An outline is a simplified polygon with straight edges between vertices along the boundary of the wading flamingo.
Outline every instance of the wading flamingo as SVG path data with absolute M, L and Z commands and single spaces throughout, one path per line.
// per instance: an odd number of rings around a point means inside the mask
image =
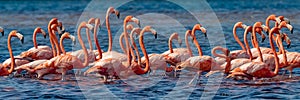
M 19 33 L 15 30 L 14 30 L 10 32 L 8 38 L 7 42 L 8 50 L 10 54 L 11 63 L 10 64 L 9 69 L 7 69 L 8 67 L 8 65 L 2 64 L 0 66 L 0 76 L 7 76 L 12 73 L 12 70 L 13 72 L 15 65 L 16 67 L 15 61 L 15 57 L 14 59 L 13 52 L 11 46 L 11 39 L 12 37 L 16 37 L 20 39 L 23 44 L 24 40 L 23 35 Z
M 29 57 L 33 59 L 33 60 L 50 59 L 53 57 L 53 53 L 50 47 L 48 46 L 38 46 L 36 39 L 37 34 L 39 33 L 43 34 L 44 38 L 46 38 L 46 32 L 42 29 L 39 27 L 38 27 L 34 30 L 33 35 L 33 41 L 34 47 L 29 49 L 29 50 L 26 51 L 21 53 L 20 56 L 23 57 Z
M 126 64 L 123 63 L 119 60 L 115 58 L 109 58 L 105 59 L 102 59 L 96 62 L 94 66 L 88 69 L 84 74 L 86 75 L 92 73 L 99 73 L 99 74 L 104 76 L 104 82 L 107 82 L 108 77 L 111 76 L 116 76 L 116 74 L 119 74 L 119 76 L 121 72 L 130 70 L 129 68 L 128 70 L 128 63 Z M 133 63 L 130 65 L 131 71 L 132 69 L 135 74 L 141 75 L 142 74 L 146 74 L 149 70 L 150 68 L 149 63 L 149 59 L 147 53 L 147 52 L 143 43 L 143 34 L 140 34 L 140 38 L 139 40 L 142 50 L 142 51 L 146 58 L 146 65 L 145 69 L 142 69 L 140 65 L 136 63 Z M 147 31 L 151 31 L 150 27 L 146 27 L 142 30 L 143 32 L 143 33 Z M 127 55 L 129 60 L 130 56 L 128 55 Z M 127 76 L 128 73 L 127 72 L 125 76 Z M 126 38 L 125 41 L 127 41 L 129 42 Z M 129 45 L 125 46 L 128 47 L 128 46 Z M 138 54 L 137 56 L 139 56 Z
M 231 71 L 231 74 L 227 76 L 227 78 L 239 76 L 243 76 L 249 78 L 247 79 L 258 78 L 271 78 L 277 75 L 279 71 L 279 59 L 276 52 L 272 38 L 272 36 L 274 33 L 280 35 L 279 30 L 276 26 L 275 28 L 272 28 L 270 32 L 269 39 L 271 47 L 272 48 L 275 59 L 275 69 L 276 70 L 272 71 L 269 65 L 265 63 L 261 62 L 257 62 L 253 61 L 249 63 L 243 65 Z M 262 54 L 258 55 L 262 58 Z
M 85 61 L 83 62 L 78 58 L 69 54 L 67 54 L 64 52 L 64 54 L 57 56 L 38 66 L 31 70 L 28 70 L 32 73 L 37 73 L 38 78 L 40 79 L 46 74 L 54 74 L 58 73 L 62 74 L 62 76 L 61 80 L 65 80 L 65 76 L 67 71 L 73 69 L 80 69 L 85 68 L 88 64 L 88 54 L 85 45 L 82 40 L 81 34 L 81 29 L 84 28 L 89 28 L 90 30 L 94 27 L 92 25 L 85 23 L 87 22 L 82 22 L 79 26 L 77 32 L 79 42 L 83 49 L 85 53 Z M 64 38 L 65 36 L 70 38 L 70 34 L 66 34 L 63 34 Z M 58 49 L 58 45 L 54 45 L 57 47 Z M 65 51 L 63 49 L 61 50 Z M 62 47 L 62 42 L 61 45 Z
M 86 34 L 88 41 L 90 49 L 86 50 L 88 51 L 88 55 L 89 63 L 95 62 L 96 58 L 96 56 L 93 50 L 92 42 L 90 36 L 90 31 L 87 27 L 86 32 Z M 83 49 L 80 50 L 79 50 L 72 52 L 70 52 L 66 53 L 77 57 L 83 62 L 84 62 L 85 58 L 84 59 L 85 54 Z M 95 23 L 93 32 L 97 35 L 98 29 L 100 25 L 100 20 L 99 18 L 95 19 L 96 18 L 90 18 L 88 22 L 88 24 L 90 24 Z M 97 48 L 99 48 L 98 46 Z M 97 52 L 99 52 L 98 50 Z M 96 43 L 96 40 L 95 41 Z
M 192 51 L 188 42 L 188 37 L 191 36 L 191 31 L 189 30 L 187 30 L 185 34 L 185 39 L 186 47 L 188 48 L 177 48 L 173 49 L 172 44 L 172 39 L 176 39 L 176 37 L 180 46 L 181 44 L 181 39 L 179 38 L 177 33 L 173 35 L 171 35 L 168 42 L 169 42 L 169 50 L 163 53 L 163 54 L 168 62 L 171 62 L 175 64 L 176 66 L 176 64 L 186 60 L 187 59 L 193 56 Z M 204 28 L 203 27 L 201 31 L 205 34 L 206 34 L 206 29 Z
M 53 18 L 49 21 L 48 26 L 48 31 L 51 45 L 53 54 L 53 57 L 60 55 L 60 53 L 61 51 L 59 46 L 58 47 L 57 49 L 55 45 L 59 45 L 59 44 L 58 41 L 58 40 L 55 34 L 55 31 L 53 31 L 52 26 L 52 25 L 56 24 L 56 26 L 57 26 L 55 30 L 59 32 L 57 33 L 61 33 L 61 30 L 59 30 L 63 27 L 62 24 L 58 24 L 61 23 L 57 18 Z
M 121 60 L 121 62 L 123 62 L 127 60 L 127 61 L 130 65 L 131 61 L 131 59 L 127 59 L 128 56 L 130 56 L 130 52 L 128 52 L 125 54 L 120 53 L 115 51 L 107 51 L 109 52 L 105 52 L 102 54 L 102 58 L 104 59 L 109 58 L 115 58 Z M 128 51 L 130 51 L 130 44 L 129 43 L 128 39 L 128 35 L 127 31 L 126 26 L 128 22 L 133 22 L 139 25 L 137 26 L 140 26 L 140 21 L 136 18 L 132 16 L 126 16 L 124 20 L 123 26 L 124 30 L 124 36 L 126 44 L 125 44 L 127 49 L 129 49 L 129 50 L 125 50 Z M 112 45 L 111 43 L 108 45 Z M 112 38 L 111 36 L 110 38 L 108 39 Z M 111 41 L 113 40 L 108 40 Z M 108 35 L 110 36 L 112 35 Z M 127 47 L 128 45 L 128 48 Z
M 196 38 L 195 33 L 196 30 L 200 30 L 202 29 L 200 24 L 195 24 L 192 30 L 193 41 L 196 46 L 198 50 L 199 56 L 194 56 L 189 58 L 185 61 L 180 63 L 180 64 L 176 66 L 175 71 L 175 77 L 176 75 L 176 70 L 179 70 L 186 69 L 190 71 L 197 71 L 197 73 L 194 77 L 189 83 L 190 84 L 199 77 L 202 72 L 209 72 L 211 70 L 212 66 L 216 66 L 217 64 L 213 57 L 207 56 L 203 56 L 202 50 Z

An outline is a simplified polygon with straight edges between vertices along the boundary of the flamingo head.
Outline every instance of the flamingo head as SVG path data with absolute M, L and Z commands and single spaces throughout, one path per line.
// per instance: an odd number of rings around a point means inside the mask
M 238 22 L 233 26 L 236 27 L 246 29 L 247 27 L 248 26 L 242 23 L 244 22 Z
M 24 36 L 20 33 L 22 32 L 19 32 L 15 31 L 15 34 L 17 38 L 19 38 L 22 44 L 24 43 Z
M 129 15 L 130 16 L 126 16 L 126 18 L 124 20 L 124 24 L 127 24 L 129 22 L 133 22 L 137 24 L 139 28 L 140 27 L 141 27 L 139 19 L 138 19 L 134 17 Z M 124 27 L 126 27 L 125 25 Z
M 75 36 L 72 35 L 68 32 L 66 32 L 61 36 L 69 39 L 71 39 L 74 45 L 76 44 L 76 40 Z
M 65 31 L 65 29 L 61 21 L 58 21 L 58 27 L 59 27 L 61 31 L 59 31 L 59 34 L 63 34 Z
M 119 20 L 120 17 L 120 12 L 119 11 L 115 9 L 114 12 Z
M 46 38 L 47 34 L 46 33 L 42 28 L 38 27 L 37 27 L 35 31 L 43 34 L 44 38 Z
M 144 32 L 151 32 L 154 36 L 156 40 L 157 38 L 157 31 L 150 26 L 146 26 L 143 28 Z
M 270 20 L 277 21 L 276 16 L 275 14 L 272 14 L 268 16 L 267 19 L 268 20 Z
M 100 30 L 101 28 L 100 23 L 100 19 L 98 18 L 96 18 L 95 21 L 95 25 L 99 27 Z
M 95 22 L 95 18 L 91 18 L 88 20 L 88 24 L 96 23 Z
M 287 34 L 285 33 L 283 33 L 282 36 L 283 40 L 287 43 L 287 48 L 291 48 L 291 41 Z
M 201 26 L 203 25 L 200 24 L 195 24 L 192 30 L 192 35 L 196 36 L 194 35 L 196 34 L 194 34 L 196 30 L 200 30 L 204 35 L 206 38 L 207 36 L 207 32 L 205 28 Z
M 4 30 L 1 26 L 0 29 L 0 31 L 2 35 L 3 37 L 4 35 Z
M 293 26 L 289 24 L 285 21 L 283 21 L 279 24 L 279 28 L 285 27 L 289 29 L 292 35 L 293 33 Z

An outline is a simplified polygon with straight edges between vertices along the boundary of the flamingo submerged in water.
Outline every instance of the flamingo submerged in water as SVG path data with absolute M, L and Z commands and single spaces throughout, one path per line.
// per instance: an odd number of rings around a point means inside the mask
M 271 78 L 277 75 L 279 71 L 279 59 L 276 52 L 272 38 L 272 36 L 275 32 L 275 34 L 279 34 L 279 29 L 276 27 L 271 29 L 269 37 L 271 48 L 272 48 L 275 59 L 275 69 L 273 72 L 270 67 L 273 67 L 263 62 L 257 62 L 253 61 L 249 63 L 243 65 L 231 71 L 231 74 L 227 76 L 227 78 L 241 76 L 249 78 L 247 79 L 258 78 Z M 262 54 L 258 55 L 262 58 Z
M 8 50 L 10 54 L 10 59 L 11 61 L 10 66 L 3 64 L 0 65 L 0 76 L 7 76 L 12 73 L 16 65 L 15 61 L 15 57 L 13 56 L 13 52 L 11 46 L 11 39 L 12 37 L 16 37 L 20 39 L 22 43 L 24 43 L 24 39 L 22 34 L 15 30 L 14 30 L 9 33 L 7 42 Z M 8 68 L 9 66 L 9 70 Z

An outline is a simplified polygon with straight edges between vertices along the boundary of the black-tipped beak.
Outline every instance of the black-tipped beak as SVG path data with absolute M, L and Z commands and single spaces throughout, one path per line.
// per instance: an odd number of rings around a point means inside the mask
M 24 42 L 24 36 L 21 40 L 22 45 Z
M 1 32 L 2 36 L 4 36 L 4 32 L 5 31 Z
M 291 48 L 291 44 L 289 44 L 288 43 L 287 48 Z
M 63 34 L 62 32 L 60 35 L 59 33 L 59 37 L 60 39 Z
M 120 17 L 120 11 L 117 15 L 118 20 Z
M 266 38 L 262 38 L 261 42 L 264 42 Z
M 139 21 L 138 24 L 139 29 L 141 26 Z
M 294 28 L 292 28 L 290 32 L 291 32 L 292 35 L 293 33 Z
M 44 35 L 44 39 L 46 39 L 47 35 Z
M 157 33 L 153 36 L 155 36 L 155 39 L 157 39 Z
M 267 29 L 266 34 L 269 35 L 269 31 Z
M 204 33 L 204 36 L 207 37 L 207 33 Z

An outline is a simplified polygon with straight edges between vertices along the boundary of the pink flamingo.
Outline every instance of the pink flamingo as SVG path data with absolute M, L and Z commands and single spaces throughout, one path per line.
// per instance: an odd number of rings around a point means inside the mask
M 23 57 L 29 57 L 33 59 L 34 60 L 49 59 L 51 59 L 53 56 L 51 48 L 48 46 L 38 46 L 37 43 L 36 39 L 36 35 L 39 33 L 43 34 L 44 38 L 46 38 L 46 34 L 44 30 L 39 27 L 38 27 L 34 30 L 33 35 L 33 39 L 34 47 L 29 49 L 29 50 L 26 51 L 21 53 L 20 56 Z
M 86 33 L 90 49 L 88 51 L 88 55 L 89 63 L 91 63 L 95 61 L 96 61 L 96 56 L 93 50 L 93 48 L 90 36 L 90 30 L 88 29 L 87 28 Z M 82 49 L 80 50 L 79 50 L 72 52 L 68 52 L 66 53 L 77 57 L 80 59 L 82 60 L 80 61 L 84 62 L 85 58 L 84 57 L 85 53 L 84 55 L 84 50 Z M 94 37 L 96 33 L 97 34 L 99 26 L 100 26 L 100 19 L 90 18 L 88 22 L 88 25 L 91 25 L 91 23 L 95 23 L 94 30 L 93 29 L 94 35 Z M 99 48 L 98 45 L 97 48 Z M 99 52 L 98 50 L 97 52 Z M 96 43 L 96 40 L 95 41 Z
M 123 71 L 127 71 L 126 75 L 122 75 L 124 76 L 128 76 L 128 74 L 131 75 L 128 72 L 128 70 L 132 70 L 134 73 L 138 75 L 145 74 L 150 70 L 149 59 L 148 55 L 143 42 L 143 35 L 145 32 L 149 32 L 153 31 L 150 26 L 145 26 L 147 27 L 144 27 L 139 36 L 140 36 L 139 41 L 142 51 L 145 56 L 146 61 L 146 65 L 144 69 L 140 66 L 142 65 L 136 63 L 128 64 L 124 64 L 119 60 L 115 58 L 102 59 L 96 62 L 95 66 L 94 66 L 88 69 L 85 73 L 85 75 L 89 74 L 90 73 L 96 72 L 102 75 L 104 75 L 104 82 L 107 82 L 107 78 L 110 76 L 116 76 L 114 75 L 119 74 Z M 128 59 L 130 59 L 130 57 L 128 54 Z M 129 42 L 126 38 L 125 41 Z M 129 65 L 129 67 L 132 69 L 128 69 L 128 66 Z M 128 48 L 129 46 L 130 45 L 125 46 Z M 139 56 L 138 54 L 137 56 Z
M 23 44 L 24 40 L 23 35 L 19 33 L 15 30 L 14 30 L 10 32 L 8 38 L 7 43 L 8 49 L 10 56 L 11 60 L 10 58 L 11 61 L 10 66 L 3 64 L 0 65 L 0 76 L 7 76 L 13 72 L 15 65 L 16 67 L 15 59 L 13 55 L 13 52 L 11 46 L 11 39 L 12 37 L 16 37 L 20 39 Z M 9 70 L 8 68 L 9 66 Z
M 110 58 L 115 58 L 121 60 L 121 62 L 123 62 L 127 60 L 127 61 L 130 65 L 131 61 L 131 59 L 127 59 L 127 58 L 126 54 L 123 54 L 115 51 L 111 51 L 111 48 L 110 51 L 108 49 L 108 52 L 104 52 L 102 55 L 103 59 Z M 140 23 L 138 19 L 132 16 L 126 16 L 126 19 L 125 17 L 123 25 L 124 31 L 124 37 L 126 41 L 125 40 L 126 44 L 126 48 L 128 46 L 127 45 L 129 46 L 128 35 L 127 31 L 126 26 L 128 22 L 134 22 L 140 26 Z M 112 42 L 109 42 L 109 46 L 112 46 L 112 44 L 111 44 Z M 130 51 L 130 46 L 126 49 L 129 49 L 129 50 L 127 50 L 125 51 Z M 128 56 L 130 56 L 130 52 L 127 52 Z M 109 37 L 109 39 L 111 38 L 113 37 Z M 111 41 L 113 40 L 108 40 Z M 110 34 L 112 33 L 108 33 Z M 108 35 L 110 36 L 112 35 Z M 108 47 L 110 48 L 112 47 Z
M 260 49 L 262 54 L 271 54 L 273 53 L 271 48 L 262 47 L 258 48 Z M 289 27 L 290 25 L 285 22 L 287 21 L 283 21 L 279 24 L 278 28 L 280 29 L 284 27 Z M 285 35 L 280 33 L 280 34 L 279 36 L 283 38 L 288 44 L 289 47 L 290 44 L 291 43 L 286 34 Z M 258 57 L 258 52 L 257 50 L 259 49 L 251 49 L 252 54 L 253 52 L 253 57 L 256 58 Z M 277 53 L 279 54 L 283 53 L 282 52 L 281 48 L 280 51 Z M 276 40 L 276 45 L 279 46 L 278 42 Z M 254 45 L 252 46 L 256 46 L 257 43 L 253 43 Z M 275 37 L 273 36 L 272 37 L 275 41 Z M 257 26 L 259 27 L 263 27 L 262 24 L 261 26 Z M 255 34 L 254 32 L 252 35 L 252 37 L 254 33 Z M 252 40 L 255 41 L 257 40 Z
M 61 80 L 65 80 L 65 76 L 67 71 L 73 69 L 80 69 L 85 68 L 88 64 L 88 54 L 85 45 L 82 40 L 81 35 L 81 29 L 83 28 L 87 28 L 92 29 L 93 26 L 90 25 L 85 22 L 82 22 L 79 26 L 77 31 L 78 37 L 79 42 L 83 49 L 85 54 L 84 59 L 85 57 L 85 61 L 83 62 L 78 58 L 69 54 L 66 54 L 61 43 L 61 48 L 63 52 L 63 54 L 55 57 L 42 64 L 41 64 L 33 69 L 29 70 L 32 73 L 37 73 L 39 79 L 43 77 L 46 74 L 54 74 L 58 73 L 62 74 L 62 76 Z M 62 35 L 64 36 L 65 38 L 65 36 L 70 38 L 70 34 L 67 33 Z M 57 47 L 58 49 L 58 45 L 54 45 Z M 62 39 L 64 39 L 63 37 Z
M 178 70 L 186 69 L 190 71 L 197 71 L 197 73 L 194 77 L 190 82 L 189 84 L 191 84 L 195 79 L 199 77 L 202 72 L 209 72 L 213 66 L 217 65 L 216 61 L 212 57 L 208 56 L 203 56 L 202 50 L 196 38 L 195 33 L 196 30 L 201 30 L 201 26 L 202 27 L 200 24 L 196 24 L 193 28 L 192 31 L 193 41 L 196 46 L 198 50 L 199 56 L 194 56 L 189 58 L 185 61 L 180 63 L 180 64 L 176 66 L 175 73 L 177 69 Z M 175 75 L 176 77 L 176 72 Z
M 177 35 L 171 35 L 171 37 L 169 39 L 169 50 L 163 53 L 164 56 L 165 54 L 165 58 L 166 58 L 168 62 L 171 62 L 176 64 L 180 62 L 184 61 L 189 58 L 193 56 L 190 46 L 188 42 L 188 37 L 191 36 L 191 31 L 189 30 L 187 30 L 185 34 L 185 41 L 187 48 L 177 48 L 173 49 L 172 46 L 172 39 L 176 39 L 176 36 L 179 43 L 180 45 L 181 43 L 181 42 L 180 38 L 179 38 L 177 33 L 176 33 Z M 205 34 L 206 34 L 206 30 L 207 29 L 203 28 L 200 30 Z
M 276 70 L 272 71 L 269 65 L 263 62 L 259 62 L 253 61 L 249 63 L 243 65 L 231 71 L 231 74 L 227 76 L 227 78 L 239 76 L 243 76 L 249 78 L 247 79 L 252 79 L 253 77 L 258 78 L 271 78 L 277 75 L 279 71 L 279 59 L 276 52 L 273 41 L 271 36 L 275 33 L 275 34 L 279 34 L 279 29 L 275 27 L 271 29 L 269 37 L 271 48 L 272 48 L 275 59 L 275 69 Z M 260 52 L 260 58 L 262 58 L 262 54 Z

